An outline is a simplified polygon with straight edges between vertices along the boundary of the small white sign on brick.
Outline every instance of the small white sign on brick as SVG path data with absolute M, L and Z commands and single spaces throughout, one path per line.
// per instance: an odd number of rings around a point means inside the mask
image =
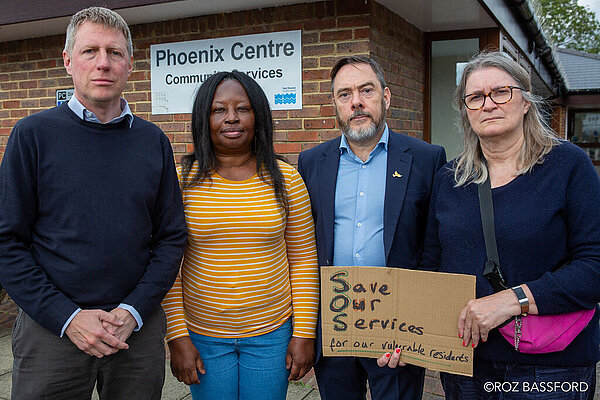
M 73 95 L 74 91 L 74 89 L 59 89 L 57 90 L 56 91 L 56 105 L 58 106 L 65 102 L 69 101 Z

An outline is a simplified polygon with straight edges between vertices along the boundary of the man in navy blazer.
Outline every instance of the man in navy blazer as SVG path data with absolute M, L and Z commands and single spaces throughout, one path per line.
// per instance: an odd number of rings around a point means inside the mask
M 374 60 L 363 56 L 349 56 L 339 59 L 331 70 L 332 94 L 337 120 L 343 135 L 301 153 L 299 159 L 299 170 L 309 191 L 315 223 L 319 266 L 343 265 L 417 268 L 422 251 L 431 189 L 435 172 L 447 161 L 443 148 L 389 130 L 385 121 L 385 114 L 390 105 L 391 93 L 386 85 L 382 69 Z M 367 379 L 373 400 L 421 399 L 424 380 L 424 368 L 409 365 L 395 369 L 377 366 L 377 359 L 357 357 L 321 357 L 321 336 L 319 323 L 315 371 L 322 400 L 365 400 Z

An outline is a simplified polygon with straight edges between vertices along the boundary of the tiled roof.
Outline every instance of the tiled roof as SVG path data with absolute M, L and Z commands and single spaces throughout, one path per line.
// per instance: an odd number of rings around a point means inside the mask
M 587 53 L 575 50 L 563 48 L 555 48 L 555 52 L 558 56 L 560 64 L 568 91 L 573 90 L 600 89 L 600 55 Z

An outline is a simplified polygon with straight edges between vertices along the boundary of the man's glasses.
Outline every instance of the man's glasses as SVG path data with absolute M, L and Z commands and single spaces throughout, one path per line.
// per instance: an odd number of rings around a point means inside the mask
M 471 110 L 477 110 L 483 108 L 485 104 L 486 98 L 489 97 L 496 105 L 508 103 L 512 99 L 513 95 L 513 89 L 518 89 L 524 91 L 526 90 L 522 88 L 515 86 L 504 86 L 495 89 L 486 94 L 487 93 L 475 93 L 464 96 L 463 100 L 466 107 Z

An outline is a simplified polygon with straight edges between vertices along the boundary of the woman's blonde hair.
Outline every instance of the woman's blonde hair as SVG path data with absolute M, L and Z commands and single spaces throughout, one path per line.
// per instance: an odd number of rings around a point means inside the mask
M 531 93 L 532 89 L 531 80 L 527 71 L 516 62 L 500 52 L 490 52 L 486 51 L 478 54 L 469 61 L 463 71 L 461 79 L 454 96 L 453 103 L 454 108 L 460 112 L 459 128 L 463 137 L 463 149 L 455 161 L 453 167 L 456 186 L 462 186 L 471 183 L 482 183 L 487 179 L 488 173 L 478 137 L 472 128 L 467 115 L 467 110 L 464 101 L 467 80 L 472 73 L 483 68 L 496 68 L 501 69 L 517 81 L 519 87 L 526 89 L 521 92 L 525 100 L 530 104 L 528 112 L 524 116 L 523 126 L 524 134 L 524 142 L 519 157 L 519 169 L 515 175 L 525 174 L 530 171 L 536 163 L 543 163 L 543 157 L 558 143 L 558 139 L 543 117 L 544 109 L 544 102 L 542 98 Z

